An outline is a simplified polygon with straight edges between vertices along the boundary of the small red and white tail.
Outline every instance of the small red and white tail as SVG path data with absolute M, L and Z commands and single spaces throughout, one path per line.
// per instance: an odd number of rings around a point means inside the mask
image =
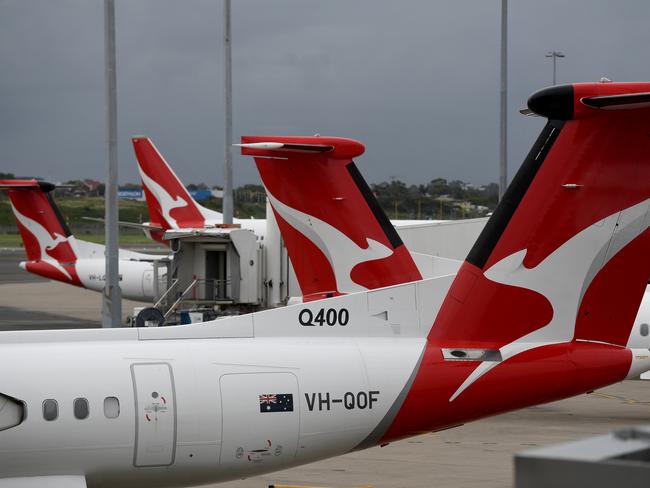
M 364 153 L 364 145 L 351 139 L 317 136 L 311 137 L 245 136 L 241 140 L 242 154 L 254 156 L 304 297 L 310 299 L 404 283 L 421 279 L 421 275 L 411 256 L 351 159 Z
M 131 138 L 133 145 L 143 186 L 145 196 L 150 215 L 150 220 L 152 224 L 160 226 L 166 230 L 184 228 L 202 228 L 206 226 L 219 224 L 223 222 L 222 214 L 199 205 L 193 198 L 149 138 L 140 136 Z
M 28 260 L 23 265 L 27 271 L 49 278 L 80 286 L 81 284 L 75 268 L 75 263 L 77 259 L 76 244 L 72 235 L 65 221 L 61 215 L 49 192 L 54 189 L 54 185 L 36 180 L 0 180 L 0 190 L 6 191 L 9 197 L 11 205 L 24 245 Z

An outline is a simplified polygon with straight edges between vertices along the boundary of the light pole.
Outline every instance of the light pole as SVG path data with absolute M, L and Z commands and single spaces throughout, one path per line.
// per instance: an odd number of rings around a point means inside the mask
M 551 51 L 546 54 L 545 57 L 554 59 L 553 60 L 553 85 L 557 84 L 556 83 L 556 59 L 559 58 L 564 58 L 565 56 L 562 52 L 556 51 Z
M 106 157 L 106 172 L 107 177 L 105 187 L 105 253 L 106 257 L 105 272 L 105 284 L 103 292 L 102 319 L 102 327 L 121 327 L 121 291 L 119 282 L 118 217 L 117 186 L 117 113 L 116 80 L 115 18 L 114 0 L 104 0 L 105 65 L 106 143 L 107 150 Z
M 233 224 L 233 201 L 232 178 L 232 71 L 231 48 L 231 0 L 224 0 L 224 59 L 225 67 L 224 71 L 225 79 L 224 85 L 225 91 L 225 142 L 224 146 L 225 150 L 224 161 L 224 180 L 222 205 L 223 221 L 224 224 Z
M 508 72 L 507 67 L 507 21 L 508 17 L 507 10 L 507 0 L 501 0 L 501 32 L 500 75 L 500 145 L 499 186 L 499 201 L 502 198 L 507 187 L 507 76 Z

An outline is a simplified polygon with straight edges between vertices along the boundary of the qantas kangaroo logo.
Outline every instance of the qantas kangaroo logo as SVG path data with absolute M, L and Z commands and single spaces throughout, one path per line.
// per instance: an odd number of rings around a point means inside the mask
M 372 239 L 366 239 L 368 247 L 364 249 L 360 247 L 352 240 L 333 226 L 317 218 L 294 209 L 277 200 L 267 189 L 267 195 L 274 209 L 293 227 L 300 232 L 319 248 L 327 258 L 334 273 L 338 288 L 347 292 L 362 291 L 367 289 L 353 282 L 350 275 L 354 267 L 364 262 L 381 259 L 391 256 L 394 251 L 379 242 Z
M 139 167 L 139 171 L 144 184 L 151 192 L 155 196 L 159 203 L 163 217 L 172 228 L 177 228 L 179 227 L 175 219 L 172 218 L 170 214 L 173 209 L 189 206 L 189 202 L 178 196 L 173 198 L 165 189 L 165 188 L 152 179 Z
M 577 315 L 581 301 L 594 277 L 614 255 L 647 229 L 650 223 L 647 219 L 650 199 L 611 215 L 583 230 L 564 243 L 534 268 L 526 268 L 523 263 L 527 250 L 521 250 L 504 258 L 485 271 L 485 277 L 497 283 L 524 288 L 540 293 L 549 301 L 553 309 L 553 317 L 547 325 L 521 337 L 500 348 L 502 362 L 512 357 L 535 348 L 553 344 L 568 342 L 573 339 Z M 486 362 L 479 364 L 450 398 L 451 402 L 474 382 L 501 362 Z
M 69 279 L 74 280 L 69 273 L 56 259 L 52 259 L 48 251 L 53 251 L 61 242 L 67 242 L 67 238 L 64 236 L 55 232 L 55 238 L 53 238 L 49 231 L 39 223 L 19 212 L 12 202 L 12 207 L 14 214 L 23 227 L 29 231 L 37 240 L 40 250 L 40 259 L 45 260 Z

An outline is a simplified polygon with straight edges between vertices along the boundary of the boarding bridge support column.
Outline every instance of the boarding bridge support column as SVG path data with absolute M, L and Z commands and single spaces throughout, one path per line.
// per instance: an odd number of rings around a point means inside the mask
M 282 247 L 280 231 L 271 206 L 267 199 L 266 208 L 266 235 L 264 241 L 266 256 L 266 278 L 267 300 L 267 306 L 274 307 L 281 305 L 282 263 Z

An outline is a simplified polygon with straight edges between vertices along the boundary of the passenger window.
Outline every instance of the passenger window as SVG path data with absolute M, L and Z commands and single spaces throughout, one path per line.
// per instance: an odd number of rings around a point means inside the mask
M 104 413 L 105 417 L 109 419 L 113 419 L 118 417 L 120 412 L 120 408 L 119 399 L 116 397 L 111 396 L 104 399 Z
M 56 400 L 52 399 L 47 399 L 43 401 L 43 418 L 47 421 L 52 421 L 58 418 L 58 404 Z
M 640 334 L 643 336 L 648 336 L 649 332 L 650 332 L 649 327 L 650 327 L 649 324 L 645 323 L 642 323 L 640 327 Z
M 80 419 L 86 419 L 89 415 L 89 406 L 87 398 L 78 398 L 74 400 L 73 409 L 75 418 Z

